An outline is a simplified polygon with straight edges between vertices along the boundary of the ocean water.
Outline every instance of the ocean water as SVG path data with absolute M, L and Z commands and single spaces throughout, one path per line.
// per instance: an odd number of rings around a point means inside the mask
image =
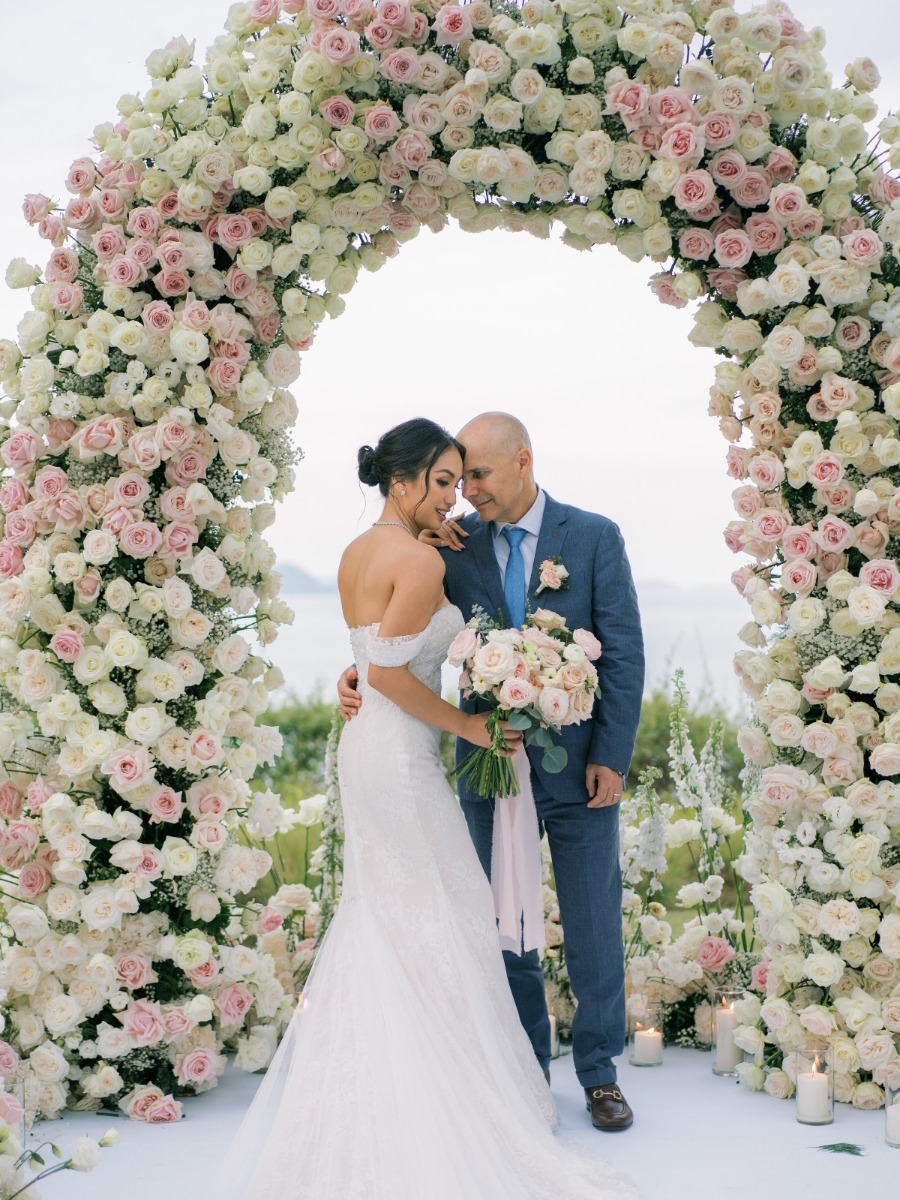
M 682 588 L 666 583 L 638 583 L 647 659 L 647 691 L 666 682 L 678 666 L 683 669 L 692 696 L 714 698 L 736 714 L 746 703 L 732 667 L 733 656 L 741 647 L 736 632 L 748 618 L 747 604 L 730 588 Z M 318 692 L 327 699 L 335 696 L 335 684 L 341 672 L 352 660 L 349 635 L 341 614 L 337 591 L 286 594 L 284 598 L 295 611 L 294 625 L 282 628 L 278 638 L 265 652 L 284 672 L 287 689 L 304 698 Z M 454 691 L 458 672 L 445 666 L 444 677 L 445 693 Z

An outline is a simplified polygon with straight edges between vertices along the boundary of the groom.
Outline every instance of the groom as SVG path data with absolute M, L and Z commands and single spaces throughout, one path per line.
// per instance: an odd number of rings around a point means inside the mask
M 477 510 L 458 523 L 448 522 L 438 537 L 445 553 L 447 597 L 469 618 L 476 604 L 494 618 L 502 611 L 513 625 L 521 624 L 527 612 L 546 606 L 564 617 L 569 628 L 589 628 L 604 648 L 597 665 L 601 691 L 592 720 L 563 729 L 562 742 L 568 753 L 567 767 L 557 775 L 545 773 L 535 753 L 531 770 L 536 809 L 549 842 L 565 939 L 567 968 L 578 1005 L 573 1022 L 573 1060 L 595 1128 L 612 1131 L 630 1127 L 634 1116 L 616 1082 L 614 1059 L 624 1048 L 625 1005 L 618 834 L 618 804 L 633 748 L 640 713 L 644 668 L 640 619 L 629 565 L 618 528 L 609 519 L 556 502 L 536 485 L 530 437 L 520 421 L 504 413 L 486 413 L 470 421 L 457 435 L 465 450 L 463 497 Z M 505 967 L 519 1016 L 546 1074 L 550 1063 L 550 1028 L 543 974 L 537 950 L 518 955 L 504 950 Z M 494 804 L 460 784 L 460 801 L 481 863 L 490 877 Z M 360 703 L 352 670 L 339 684 L 343 715 L 352 715 Z M 557 588 L 559 574 L 541 588 L 541 564 L 555 559 L 568 573 Z M 459 740 L 457 762 L 473 748 Z M 462 701 L 463 707 L 474 709 L 475 701 Z

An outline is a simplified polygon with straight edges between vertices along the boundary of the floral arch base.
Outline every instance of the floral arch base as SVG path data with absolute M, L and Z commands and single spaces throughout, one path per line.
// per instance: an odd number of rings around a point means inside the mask
M 52 1116 L 64 1104 L 116 1104 L 140 1119 L 169 1120 L 180 1108 L 169 1092 L 213 1087 L 230 1044 L 249 1068 L 262 1064 L 292 1004 L 276 905 L 259 912 L 239 903 L 270 865 L 241 835 L 271 833 L 281 818 L 278 798 L 248 789 L 256 767 L 278 751 L 279 733 L 255 723 L 278 676 L 243 634 L 252 627 L 263 648 L 288 618 L 263 533 L 292 480 L 293 385 L 320 321 L 339 314 L 360 271 L 377 269 L 423 226 L 522 230 L 544 237 L 557 221 L 573 248 L 611 243 L 631 259 L 660 263 L 651 285 L 664 304 L 700 303 L 691 340 L 722 351 L 709 406 L 727 440 L 738 518 L 727 527 L 729 545 L 753 558 L 733 576 L 753 611 L 737 662 L 756 714 L 743 735 L 750 825 L 744 862 L 765 947 L 765 995 L 750 1010 L 745 1040 L 790 1074 L 793 1050 L 832 1045 L 839 1098 L 879 1105 L 883 1083 L 900 1079 L 900 792 L 900 570 L 900 433 L 899 182 L 887 172 L 900 125 L 889 117 L 870 141 L 876 69 L 862 59 L 836 88 L 825 70 L 820 41 L 777 2 L 740 15 L 726 4 L 570 0 L 442 5 L 431 0 L 262 0 L 235 5 L 202 70 L 182 39 L 149 56 L 150 88 L 119 100 L 117 121 L 96 129 L 97 156 L 71 165 L 65 203 L 30 194 L 24 214 L 50 245 L 43 265 L 12 264 L 7 281 L 31 289 L 32 307 L 0 352 L 4 400 L 2 442 L 0 841 L 5 907 L 3 1070 L 23 1073 L 30 1107 Z

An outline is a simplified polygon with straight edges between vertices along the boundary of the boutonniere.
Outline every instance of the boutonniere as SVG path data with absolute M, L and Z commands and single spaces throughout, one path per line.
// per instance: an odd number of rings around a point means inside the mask
M 569 573 L 559 556 L 546 559 L 539 566 L 539 585 L 535 592 L 536 596 L 546 589 L 555 591 L 566 590 L 569 586 L 568 581 Z

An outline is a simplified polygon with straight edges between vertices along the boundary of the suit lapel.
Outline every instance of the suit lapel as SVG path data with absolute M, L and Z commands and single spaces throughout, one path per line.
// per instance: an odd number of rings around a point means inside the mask
M 528 594 L 529 608 L 533 611 L 533 602 L 535 602 L 535 592 L 539 585 L 540 575 L 540 564 L 548 558 L 561 557 L 566 533 L 565 526 L 567 518 L 564 506 L 553 500 L 550 496 L 546 494 L 546 505 L 538 539 Z M 536 606 L 539 607 L 545 592 L 536 598 Z
M 492 528 L 489 524 L 480 522 L 471 534 L 465 551 L 472 554 L 480 573 L 486 590 L 496 612 L 506 607 L 499 568 L 494 550 Z

